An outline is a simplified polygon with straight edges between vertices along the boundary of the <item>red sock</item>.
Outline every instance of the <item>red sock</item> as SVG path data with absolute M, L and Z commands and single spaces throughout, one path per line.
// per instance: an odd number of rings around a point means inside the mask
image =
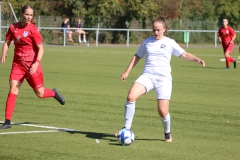
M 54 97 L 55 96 L 55 92 L 50 89 L 46 88 L 44 89 L 44 93 L 42 97 L 40 98 L 45 98 Z
M 226 59 L 226 67 L 229 67 L 230 63 L 230 58 L 228 57 L 224 58 Z
M 15 106 L 17 97 L 18 96 L 12 93 L 9 93 L 8 96 L 6 104 L 5 113 L 5 119 L 11 120 L 12 118 L 13 113 Z
M 231 62 L 235 62 L 235 59 L 231 57 L 229 57 L 229 58 Z

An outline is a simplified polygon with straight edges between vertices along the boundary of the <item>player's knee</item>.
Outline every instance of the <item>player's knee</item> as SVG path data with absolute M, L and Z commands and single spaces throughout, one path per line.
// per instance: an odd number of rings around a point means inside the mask
M 44 94 L 45 93 L 38 90 L 35 90 L 35 93 L 38 98 L 42 98 Z
M 19 89 L 15 87 L 16 88 L 10 88 L 10 92 L 17 95 L 19 91 Z
M 37 93 L 37 95 L 36 93 L 37 97 L 42 98 L 43 96 L 43 94 L 41 93 Z
M 227 51 L 223 54 L 225 54 L 225 57 L 229 57 L 230 56 L 229 51 Z
M 167 116 L 169 112 L 167 111 L 159 111 L 159 115 L 162 119 L 163 118 Z
M 137 98 L 136 97 L 133 93 L 130 92 L 127 97 L 127 101 L 131 102 L 136 101 Z

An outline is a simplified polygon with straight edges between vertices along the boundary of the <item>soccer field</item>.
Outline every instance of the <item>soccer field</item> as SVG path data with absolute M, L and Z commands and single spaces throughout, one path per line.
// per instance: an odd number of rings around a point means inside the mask
M 0 131 L 0 160 L 88 160 L 92 159 L 113 160 L 127 159 L 134 160 L 210 160 L 240 160 L 240 138 L 239 134 L 240 122 L 239 98 L 240 94 L 240 62 L 238 68 L 233 70 L 233 63 L 229 70 L 225 70 L 225 62 L 221 61 L 223 57 L 222 48 L 203 48 L 199 47 L 185 49 L 189 52 L 205 60 L 206 64 L 205 68 L 198 64 L 173 56 L 171 61 L 173 81 L 173 89 L 170 106 L 171 122 L 171 130 L 173 138 L 173 143 L 164 142 L 163 129 L 157 111 L 154 90 L 138 99 L 132 129 L 135 135 L 135 142 L 129 146 L 120 146 L 113 134 L 123 126 L 123 114 L 126 97 L 129 89 L 134 81 L 141 73 L 145 60 L 140 61 L 137 66 L 133 69 L 125 82 L 120 81 L 120 76 L 127 66 L 133 54 L 137 51 L 137 47 L 108 47 L 62 46 L 45 46 L 45 51 L 42 63 L 44 73 L 45 87 L 58 89 L 65 98 L 66 103 L 63 107 L 54 99 L 41 99 L 37 98 L 25 80 L 18 95 L 17 103 L 12 119 L 14 123 L 10 129 Z M 13 53 L 13 46 L 8 51 L 7 63 L 0 65 L 1 82 L 0 103 L 0 121 L 4 122 L 5 103 L 9 88 L 8 81 Z M 235 47 L 232 57 L 238 59 L 239 53 Z

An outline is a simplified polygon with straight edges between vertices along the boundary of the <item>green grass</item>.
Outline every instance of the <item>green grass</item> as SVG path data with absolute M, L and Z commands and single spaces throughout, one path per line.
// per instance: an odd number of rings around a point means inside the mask
M 53 99 L 38 99 L 25 81 L 22 86 L 18 98 L 12 121 L 20 123 L 25 122 L 38 125 L 75 129 L 79 132 L 65 132 L 0 135 L 0 160 L 53 160 L 57 159 L 76 160 L 100 159 L 105 160 L 121 159 L 142 160 L 154 159 L 169 160 L 200 160 L 207 159 L 211 160 L 240 159 L 239 115 L 240 75 L 239 71 L 240 66 L 236 69 L 224 70 L 225 62 L 219 61 L 223 57 L 222 48 L 188 48 L 187 51 L 196 55 L 205 60 L 206 64 L 205 68 L 196 63 L 186 61 L 173 55 L 171 63 L 173 79 L 173 89 L 170 106 L 170 110 L 172 122 L 171 127 L 173 138 L 173 143 L 165 143 L 162 126 L 157 113 L 155 95 L 154 90 L 138 99 L 132 128 L 136 137 L 134 143 L 130 146 L 119 146 L 113 134 L 123 126 L 123 111 L 126 97 L 129 89 L 136 78 L 141 74 L 144 60 L 139 62 L 125 82 L 120 82 L 120 76 L 127 66 L 133 54 L 137 51 L 137 47 L 111 47 L 57 46 L 45 46 L 45 53 L 42 62 L 44 73 L 45 87 L 56 88 L 63 94 L 66 100 L 66 105 L 62 106 Z M 9 87 L 8 82 L 13 53 L 12 46 L 8 52 L 7 62 L 0 66 L 1 79 L 0 120 L 4 122 L 5 103 Z M 17 125 L 13 125 L 11 129 L 1 130 L 0 133 L 7 132 L 45 131 L 49 129 Z M 233 57 L 238 57 L 237 48 L 233 53 Z M 99 139 L 100 143 L 96 143 L 94 139 Z

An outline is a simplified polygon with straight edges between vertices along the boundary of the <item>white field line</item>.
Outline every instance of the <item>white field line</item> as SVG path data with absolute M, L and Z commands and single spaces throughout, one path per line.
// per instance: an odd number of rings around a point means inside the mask
M 75 130 L 66 128 L 62 128 L 50 126 L 37 125 L 31 124 L 21 124 L 19 125 L 33 127 L 40 128 L 51 129 L 58 130 L 71 131 L 77 131 Z M 18 124 L 16 123 L 11 123 L 14 124 Z
M 48 130 L 46 131 L 31 131 L 17 132 L 0 132 L 0 135 L 16 134 L 26 134 L 39 133 L 43 133 L 56 132 L 61 132 L 57 130 Z
M 32 131 L 16 132 L 0 132 L 0 134 L 19 134 L 23 133 L 21 134 L 26 133 L 37 133 L 52 132 L 63 132 L 74 131 L 78 131 L 76 130 L 66 128 L 62 128 L 50 126 L 37 125 L 33 124 L 24 124 L 16 123 L 12 122 L 11 124 L 13 124 L 14 126 L 14 124 L 23 126 L 34 127 L 39 128 L 50 129 L 52 130 L 42 131 Z M 0 121 L 0 123 L 5 123 L 1 121 Z
M 238 57 L 237 59 L 236 57 L 236 62 L 239 63 L 240 61 L 239 62 L 240 57 Z M 226 61 L 225 58 L 221 58 L 223 59 L 220 59 L 220 61 L 224 61 L 225 62 Z

